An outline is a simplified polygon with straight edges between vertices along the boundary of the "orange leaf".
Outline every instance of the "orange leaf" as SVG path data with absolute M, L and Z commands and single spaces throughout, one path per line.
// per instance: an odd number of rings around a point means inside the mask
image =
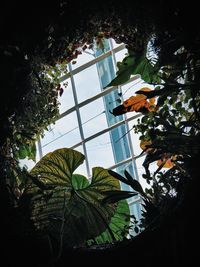
M 157 161 L 157 165 L 160 166 L 164 163 L 163 167 L 166 168 L 171 168 L 175 165 L 173 164 L 175 163 L 171 162 L 171 159 L 166 160 L 165 158 L 165 160 L 161 159 Z
M 154 151 L 156 149 L 152 148 L 147 148 L 147 146 L 152 144 L 151 140 L 141 140 L 140 144 L 140 148 L 143 150 L 145 150 L 145 152 L 150 153 Z
M 154 98 L 150 98 L 149 101 L 150 106 L 151 105 L 155 105 L 155 96 Z
M 176 155 L 169 158 L 164 156 L 163 158 L 157 161 L 157 165 L 160 166 L 164 163 L 163 167 L 166 168 L 171 168 L 175 165 L 173 161 L 176 160 L 177 156 Z
M 131 97 L 127 100 L 123 102 L 123 106 L 130 112 L 131 111 L 136 111 L 136 112 L 138 111 L 145 106 L 146 100 L 146 96 L 142 95 L 136 95 L 138 96 L 133 96 Z
M 148 110 L 149 112 L 154 110 L 155 98 L 150 99 L 148 103 L 148 101 L 146 96 L 142 94 L 137 94 L 136 96 L 132 96 L 127 100 L 123 102 L 123 106 L 126 108 L 126 112 L 136 111 L 136 112 L 140 111 L 144 108 L 146 108 L 147 112 Z M 149 91 L 153 91 L 149 88 L 145 87 L 143 89 L 142 87 L 140 91 L 148 92 Z

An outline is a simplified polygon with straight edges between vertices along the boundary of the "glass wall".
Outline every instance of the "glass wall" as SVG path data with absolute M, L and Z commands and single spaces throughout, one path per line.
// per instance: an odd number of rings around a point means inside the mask
M 135 113 L 130 113 L 126 115 L 116 117 L 112 115 L 110 111 L 130 96 L 141 87 L 142 81 L 138 75 L 131 77 L 130 81 L 122 86 L 105 88 L 115 76 L 117 68 L 117 61 L 121 61 L 128 51 L 123 44 L 117 44 L 111 39 L 104 41 L 104 49 L 95 47 L 91 50 L 86 50 L 83 54 L 78 57 L 76 64 L 68 64 L 68 69 L 71 73 L 61 78 L 62 83 L 67 83 L 68 85 L 64 90 L 63 94 L 59 99 L 60 104 L 59 108 L 60 112 L 60 117 L 55 124 L 49 125 L 49 131 L 46 131 L 43 137 L 38 144 L 39 145 L 40 157 L 47 153 L 59 148 L 67 147 L 75 149 L 85 155 L 85 162 L 75 171 L 91 179 L 92 168 L 98 166 L 112 169 L 124 176 L 125 169 L 136 179 L 141 181 L 141 160 L 134 158 L 142 152 L 139 146 L 139 136 L 130 131 L 140 115 Z M 128 200 L 130 204 L 130 210 L 135 212 L 138 219 L 140 218 L 140 197 L 135 197 Z M 129 186 L 122 184 L 123 190 L 132 190 Z M 138 172 L 137 164 L 139 168 Z

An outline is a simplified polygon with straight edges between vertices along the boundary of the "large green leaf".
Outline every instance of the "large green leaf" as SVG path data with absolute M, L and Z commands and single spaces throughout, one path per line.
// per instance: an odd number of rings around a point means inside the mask
M 160 83 L 160 77 L 158 75 L 158 71 L 157 67 L 152 65 L 149 60 L 145 57 L 144 57 L 140 59 L 140 62 L 136 68 L 135 67 L 134 74 L 138 73 L 141 74 L 141 77 L 145 82 L 150 83 Z
M 51 152 L 44 156 L 35 166 L 31 171 L 31 174 L 35 176 L 39 176 L 40 181 L 47 185 L 49 184 L 51 185 L 62 186 L 71 188 L 72 186 L 72 175 L 74 171 L 77 167 L 83 163 L 85 157 L 79 152 L 71 149 L 63 148 L 62 149 L 58 149 L 53 152 Z
M 31 204 L 32 220 L 38 229 L 47 231 L 52 237 L 58 241 L 62 239 L 62 242 L 69 246 L 79 245 L 92 238 L 94 238 L 107 229 L 112 217 L 115 214 L 116 206 L 112 204 L 102 204 L 102 200 L 105 196 L 104 191 L 120 190 L 119 182 L 114 178 L 104 169 L 100 167 L 93 168 L 92 179 L 90 183 L 84 176 L 72 173 L 84 160 L 84 156 L 80 153 L 71 149 L 63 148 L 48 154 L 41 159 L 31 171 L 31 176 L 35 178 L 31 180 L 30 185 L 26 192 L 31 198 Z M 34 180 L 37 179 L 40 183 L 40 187 Z M 42 188 L 41 183 L 45 185 Z
M 149 83 L 156 82 L 156 83 L 160 82 L 160 79 L 158 75 L 158 69 L 150 63 L 151 62 L 147 59 L 145 54 L 140 55 L 138 56 L 132 55 L 130 54 L 124 58 L 122 62 L 118 62 L 117 66 L 118 70 L 116 74 L 117 76 L 105 87 L 112 86 L 116 86 L 121 85 L 128 81 L 132 75 L 140 74 L 142 79 L 146 82 Z
M 117 64 L 118 70 L 116 74 L 117 76 L 105 87 L 112 86 L 117 86 L 122 84 L 128 81 L 129 80 L 133 70 L 136 63 L 136 59 L 135 56 L 129 55 L 124 58 L 122 62 L 118 62 Z
M 113 234 L 116 240 L 120 241 L 121 240 L 125 237 L 126 237 L 129 230 L 130 225 L 130 213 L 129 206 L 126 200 L 123 200 L 118 202 L 116 211 L 110 222 L 109 227 Z M 113 238 L 108 229 L 106 229 L 102 234 L 95 238 L 95 243 L 100 244 L 111 242 L 113 242 Z M 89 240 L 88 243 L 91 244 L 92 244 L 94 240 Z

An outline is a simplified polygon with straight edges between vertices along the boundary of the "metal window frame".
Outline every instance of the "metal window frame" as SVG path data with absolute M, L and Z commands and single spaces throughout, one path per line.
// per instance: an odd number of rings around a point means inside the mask
M 128 121 L 127 116 L 125 113 L 125 126 L 127 131 L 127 135 L 130 151 L 132 159 L 134 170 L 136 180 L 140 181 L 139 180 L 138 172 L 137 170 L 136 163 L 134 159 L 135 156 L 133 147 L 131 139 L 130 131 L 128 122 L 129 120 Z M 117 71 L 117 62 L 113 47 L 113 40 L 111 39 L 109 39 L 110 45 L 112 52 L 113 61 L 116 69 Z M 119 87 L 121 91 L 121 86 L 119 86 Z M 122 101 L 123 99 L 123 94 L 122 96 Z M 130 80 L 129 82 L 131 82 Z M 140 77 L 141 79 L 141 76 Z
M 84 70 L 90 67 L 101 60 L 102 60 L 111 55 L 113 51 L 114 52 L 116 53 L 124 49 L 125 48 L 125 44 L 123 44 L 106 52 L 100 56 L 99 56 L 88 62 L 72 70 L 68 73 L 62 76 L 59 80 L 61 82 L 65 81 L 65 80 L 74 75 L 79 73 Z
M 113 57 L 115 68 L 117 68 L 117 65 L 115 55 L 118 52 L 122 50 L 126 47 L 124 43 L 119 46 L 114 48 L 111 39 L 110 44 L 111 49 L 100 56 L 74 69 L 73 70 L 70 62 L 68 65 L 70 72 L 63 76 L 58 80 L 63 83 L 66 79 L 70 79 L 71 81 L 73 96 L 75 105 L 71 108 L 60 114 L 57 121 L 62 118 L 75 111 L 76 111 L 81 140 L 80 142 L 70 147 L 73 149 L 79 146 L 83 145 L 83 152 L 85 156 L 86 168 L 87 173 L 89 178 L 91 177 L 87 152 L 85 143 L 99 136 L 104 134 L 117 127 L 125 123 L 128 130 L 128 122 L 134 119 L 141 117 L 143 115 L 138 114 L 129 118 L 125 117 L 125 119 L 121 121 L 86 138 L 84 136 L 80 113 L 80 108 L 85 106 L 107 94 L 108 94 L 114 90 L 118 90 L 122 86 L 128 84 L 133 81 L 137 81 L 141 79 L 141 77 L 139 74 L 132 77 L 125 83 L 120 86 L 111 86 L 103 90 L 98 94 L 79 103 L 78 102 L 77 94 L 74 79 L 74 75 L 75 75 L 92 66 L 101 60 L 106 58 L 112 54 Z M 108 169 L 114 169 L 126 163 L 133 162 L 138 158 L 142 157 L 144 155 L 135 156 L 133 150 L 130 133 L 128 131 L 128 139 L 131 152 L 131 156 L 127 159 L 121 161 L 114 165 L 109 167 Z M 39 140 L 38 143 L 39 154 L 40 158 L 43 156 L 42 149 L 41 140 Z M 139 200 L 134 200 L 135 203 Z
M 111 86 L 109 87 L 98 94 L 79 103 L 77 103 L 77 106 L 79 109 L 84 106 L 91 103 L 92 102 L 113 91 L 113 90 L 117 90 L 119 86 L 118 87 L 114 86 Z M 61 114 L 60 115 L 57 120 L 61 119 L 62 118 L 76 110 L 76 105 L 71 108 L 67 110 Z M 122 86 L 127 84 L 131 82 L 142 78 L 141 77 L 138 73 L 138 75 L 133 75 L 135 76 L 131 77 L 129 81 L 123 84 L 122 85 Z M 134 84 L 133 85 L 134 87 Z
M 84 140 L 85 140 L 84 135 L 82 124 L 80 113 L 80 110 L 78 104 L 78 100 L 76 90 L 74 78 L 73 74 L 70 78 L 72 87 L 73 97 L 74 97 L 75 109 L 77 117 L 79 129 L 80 134 L 82 142 L 81 143 L 83 147 L 83 152 L 85 156 L 85 160 L 86 166 L 87 175 L 90 176 L 89 162 L 88 159 L 86 146 Z M 68 65 L 70 71 L 72 71 L 72 67 L 70 62 Z
M 106 133 L 121 125 L 126 123 L 126 121 L 129 122 L 127 121 L 132 121 L 134 119 L 141 117 L 141 114 L 138 114 L 133 116 L 129 118 L 128 118 L 125 120 L 120 121 L 114 124 L 113 125 L 106 128 L 88 137 L 83 140 L 85 143 L 91 140 L 96 138 L 97 137 Z M 82 143 L 82 141 L 72 146 L 71 148 L 73 148 L 73 149 L 81 145 Z

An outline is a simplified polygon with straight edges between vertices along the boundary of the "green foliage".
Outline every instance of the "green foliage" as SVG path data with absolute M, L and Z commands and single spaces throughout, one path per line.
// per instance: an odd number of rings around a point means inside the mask
M 49 124 L 54 123 L 57 118 L 59 114 L 58 105 L 58 98 L 57 100 L 58 93 L 55 87 L 55 83 L 47 79 L 45 75 L 33 73 L 31 77 L 32 90 L 24 97 L 20 108 L 10 119 L 10 129 L 11 133 L 10 138 L 10 142 L 11 148 L 16 159 L 22 159 L 26 158 L 31 159 L 35 161 L 36 149 L 35 144 L 39 137 L 42 134 Z
M 125 83 L 130 79 L 131 75 L 133 75 L 140 74 L 142 79 L 146 82 L 149 83 L 158 83 L 160 80 L 158 73 L 159 70 L 157 66 L 153 66 L 146 56 L 146 53 L 142 54 L 136 54 L 130 51 L 129 50 L 129 55 L 124 58 L 122 62 L 118 62 L 117 64 L 118 70 L 116 74 L 117 76 L 106 86 L 116 86 L 121 85 Z
M 36 146 L 35 142 L 31 142 L 26 144 L 22 144 L 20 145 L 19 143 L 18 151 L 16 148 L 15 153 L 15 157 L 19 159 L 23 159 L 27 158 L 32 160 L 35 161 L 36 153 Z
M 124 175 L 125 173 L 125 177 L 121 176 L 121 175 L 111 170 L 108 171 L 110 175 L 111 175 L 115 178 L 128 185 L 132 187 L 133 190 L 141 194 L 142 195 L 144 193 L 142 188 L 139 182 L 131 177 L 131 176 L 125 169 Z
M 171 213 L 175 208 L 178 201 L 183 193 L 184 183 L 189 178 L 188 173 L 188 166 L 190 158 L 197 157 L 200 150 L 200 137 L 199 133 L 200 125 L 200 115 L 199 74 L 199 58 L 193 48 L 186 49 L 182 46 L 178 47 L 174 44 L 175 48 L 167 52 L 162 48 L 157 50 L 157 60 L 154 67 L 146 57 L 146 49 L 143 49 L 144 52 L 137 53 L 129 51 L 129 55 L 125 57 L 121 63 L 118 63 L 118 68 L 117 77 L 108 85 L 120 85 L 129 79 L 131 74 L 141 74 L 143 80 L 148 83 L 152 83 L 156 85 L 155 90 L 146 92 L 142 91 L 138 91 L 135 93 L 145 95 L 147 99 L 156 98 L 157 103 L 154 111 L 148 112 L 142 117 L 134 127 L 135 132 L 141 134 L 140 140 L 148 140 L 150 143 L 147 150 L 141 153 L 147 152 L 143 164 L 145 172 L 143 177 L 151 187 L 144 192 L 139 183 L 131 178 L 127 172 L 124 177 L 116 173 L 109 171 L 112 176 L 124 183 L 130 186 L 142 196 L 144 208 L 142 223 L 142 227 L 147 227 L 154 220 L 163 214 Z M 150 164 L 163 160 L 153 173 L 150 169 Z M 165 161 L 171 160 L 171 166 L 169 170 L 165 172 Z M 124 197 L 129 198 L 128 193 L 124 193 Z M 191 54 L 191 50 L 196 55 L 194 58 Z
M 58 242 L 59 246 L 79 246 L 84 244 L 87 240 L 95 238 L 105 231 L 103 238 L 109 241 L 110 239 L 117 240 L 121 239 L 120 232 L 129 222 L 124 214 L 128 215 L 128 208 L 126 202 L 122 201 L 117 207 L 112 204 L 102 203 L 106 192 L 110 191 L 117 192 L 120 188 L 119 182 L 115 179 L 104 169 L 99 167 L 93 168 L 92 179 L 90 183 L 84 176 L 77 174 L 73 174 L 74 170 L 83 162 L 84 157 L 81 153 L 71 149 L 63 148 L 48 154 L 41 159 L 30 172 L 30 180 L 29 185 L 23 195 L 23 197 L 30 197 L 30 202 L 31 216 L 35 226 L 40 231 L 45 232 Z
M 113 217 L 112 216 L 111 220 L 109 224 L 109 227 L 112 232 L 114 236 L 114 239 L 120 241 L 124 239 L 122 238 L 126 238 L 129 232 L 130 224 L 130 215 L 129 206 L 127 202 L 128 201 L 122 200 L 117 203 L 117 207 Z M 113 237 L 110 233 L 108 229 L 106 229 L 103 233 L 92 240 L 90 240 L 88 241 L 88 245 L 100 244 L 111 243 L 113 242 Z

